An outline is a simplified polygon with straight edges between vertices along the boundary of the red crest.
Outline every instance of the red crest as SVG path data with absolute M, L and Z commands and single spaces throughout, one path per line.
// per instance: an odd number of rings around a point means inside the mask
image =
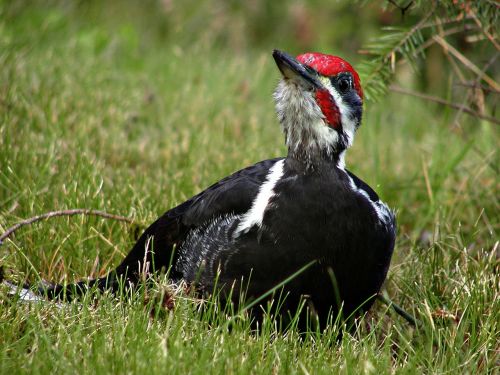
M 363 99 L 363 93 L 360 82 L 359 76 L 352 66 L 346 61 L 339 57 L 320 53 L 306 53 L 295 57 L 299 62 L 312 68 L 322 75 L 331 77 L 343 72 L 349 72 L 352 74 L 354 82 L 354 86 L 361 99 Z

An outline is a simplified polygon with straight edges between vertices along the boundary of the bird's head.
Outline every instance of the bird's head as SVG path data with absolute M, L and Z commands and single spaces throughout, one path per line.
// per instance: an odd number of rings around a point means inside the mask
M 318 53 L 308 53 L 300 55 L 295 58 L 281 51 L 274 50 L 273 56 L 283 76 L 276 89 L 274 95 L 278 117 L 286 136 L 286 141 L 289 151 L 289 155 L 310 164 L 315 162 L 318 158 L 331 160 L 342 164 L 344 151 L 352 144 L 355 132 L 361 123 L 363 98 L 363 94 L 358 74 L 349 63 L 339 57 Z

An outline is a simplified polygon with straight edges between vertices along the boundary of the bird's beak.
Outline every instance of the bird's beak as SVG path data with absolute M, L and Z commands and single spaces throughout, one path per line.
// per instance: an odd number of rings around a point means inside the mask
M 278 50 L 273 50 L 273 56 L 277 65 L 285 79 L 289 79 L 294 81 L 298 84 L 304 85 L 309 88 L 318 88 L 322 86 L 321 82 L 319 81 L 317 72 L 313 69 L 304 65 L 299 62 L 294 58 L 286 53 Z

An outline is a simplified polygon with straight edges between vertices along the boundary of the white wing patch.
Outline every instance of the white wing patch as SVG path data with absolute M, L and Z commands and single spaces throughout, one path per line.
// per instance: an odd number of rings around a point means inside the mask
M 268 205 L 271 198 L 275 195 L 274 188 L 277 182 L 279 181 L 283 174 L 284 160 L 280 160 L 271 167 L 267 176 L 266 180 L 261 187 L 250 209 L 246 213 L 241 216 L 241 220 L 233 235 L 237 237 L 241 232 L 245 233 L 249 231 L 252 227 L 256 225 L 260 227 L 262 224 L 264 213 Z

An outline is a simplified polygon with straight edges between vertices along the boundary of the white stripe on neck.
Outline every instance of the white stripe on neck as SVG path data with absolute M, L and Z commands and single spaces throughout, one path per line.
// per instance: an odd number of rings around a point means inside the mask
M 346 135 L 348 139 L 347 149 L 352 145 L 357 126 L 357 124 L 355 120 L 351 118 L 351 110 L 348 105 L 344 102 L 342 98 L 335 88 L 332 85 L 329 79 L 324 79 L 322 82 L 328 90 L 334 99 L 336 105 L 339 110 L 341 117 L 342 130 Z
M 337 167 L 342 170 L 345 170 L 345 156 L 346 150 L 343 150 L 339 155 L 339 161 L 338 159 Z
M 375 211 L 380 222 L 386 225 L 389 224 L 392 219 L 393 215 L 392 211 L 388 207 L 385 203 L 380 200 L 372 201 L 370 197 L 366 191 L 356 185 L 354 181 L 348 173 L 346 172 L 352 190 L 361 195 L 370 203 Z

